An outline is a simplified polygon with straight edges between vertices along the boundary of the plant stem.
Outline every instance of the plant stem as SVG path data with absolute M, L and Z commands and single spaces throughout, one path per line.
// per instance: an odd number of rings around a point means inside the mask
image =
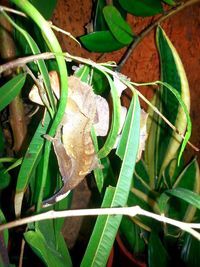
M 164 15 L 159 18 L 154 22 L 145 28 L 136 38 L 132 43 L 133 44 L 130 44 L 125 53 L 118 64 L 117 71 L 120 71 L 123 66 L 131 55 L 140 42 L 158 25 L 165 20 L 179 12 L 187 7 L 197 3 L 200 2 L 200 0 L 189 0 L 189 1 L 182 3 L 166 12 L 165 15 Z
M 4 224 L 0 225 L 0 231 L 1 231 L 29 223 L 50 219 L 62 218 L 67 217 L 87 216 L 108 215 L 124 215 L 132 217 L 135 217 L 136 215 L 140 215 L 152 218 L 156 220 L 161 222 L 170 224 L 179 228 L 189 233 L 199 240 L 200 240 L 200 233 L 199 233 L 193 229 L 200 229 L 200 224 L 198 223 L 187 223 L 179 221 L 166 217 L 163 215 L 154 214 L 154 213 L 147 211 L 143 209 L 138 206 L 132 206 L 134 207 L 114 208 L 110 208 L 88 209 L 71 210 L 57 211 L 53 211 L 55 210 L 48 211 L 43 213 L 14 221 Z

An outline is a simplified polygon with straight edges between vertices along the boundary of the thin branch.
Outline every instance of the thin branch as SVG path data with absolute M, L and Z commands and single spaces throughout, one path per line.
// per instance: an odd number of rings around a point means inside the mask
M 179 228 L 189 233 L 199 240 L 200 240 L 200 233 L 199 233 L 192 228 L 199 229 L 200 229 L 200 224 L 194 223 L 188 223 L 182 222 L 166 217 L 163 215 L 154 214 L 154 213 L 147 211 L 143 209 L 138 206 L 132 206 L 134 207 L 114 208 L 109 208 L 89 209 L 69 210 L 59 211 L 55 211 L 53 210 L 45 212 L 41 214 L 35 215 L 25 218 L 24 218 L 4 224 L 0 225 L 0 231 L 1 231 L 29 223 L 50 219 L 62 218 L 67 217 L 87 216 L 110 215 L 124 215 L 132 217 L 135 217 L 136 215 L 140 215 L 152 218 L 156 220 L 161 222 L 170 224 Z
M 50 21 L 49 20 L 49 24 L 52 29 L 65 35 L 69 37 L 79 44 L 80 48 L 81 46 L 80 42 L 71 34 L 71 33 L 64 30 L 56 26 Z
M 187 7 L 197 3 L 200 2 L 200 0 L 192 0 L 185 2 L 183 4 L 183 2 L 179 5 L 165 12 L 165 15 L 164 15 L 159 18 L 154 22 L 147 27 L 141 32 L 139 36 L 137 36 L 127 49 L 125 53 L 122 57 L 122 58 L 118 64 L 117 71 L 120 71 L 123 66 L 131 55 L 134 50 L 143 39 L 158 25 L 165 20 L 179 12 Z
M 158 108 L 153 105 L 147 98 L 142 95 L 142 93 L 134 87 L 131 86 L 133 85 L 129 85 L 126 81 L 124 81 L 127 86 L 132 90 L 135 90 L 140 98 L 149 106 L 150 106 L 153 111 L 158 114 L 169 127 L 184 140 L 185 139 L 185 135 L 179 132 L 179 130 L 163 115 L 158 109 Z M 133 84 L 137 86 L 150 85 L 157 85 L 157 83 L 156 82 L 146 83 L 139 84 L 137 83 L 132 83 L 134 82 L 130 83 Z M 199 152 L 200 150 L 199 148 L 194 145 L 190 142 L 188 140 L 187 144 L 193 149 L 197 152 Z
M 0 74 L 8 70 L 8 69 L 19 68 L 17 67 L 22 67 L 27 64 L 27 63 L 36 61 L 42 59 L 51 59 L 55 58 L 55 54 L 54 54 L 50 52 L 46 52 L 44 53 L 38 54 L 25 57 L 19 58 L 16 59 L 9 62 L 5 63 L 1 65 L 0 66 Z
M 48 97 L 45 90 L 43 85 L 39 79 L 37 79 L 31 70 L 28 66 L 25 66 L 24 69 L 31 77 L 33 80 L 38 89 L 39 95 L 41 99 L 44 104 L 44 105 L 48 110 L 51 115 L 52 118 L 53 116 L 53 112 L 50 106 L 50 104 L 48 100 Z
M 0 5 L 0 12 L 3 11 L 10 12 L 11 13 L 25 17 L 27 17 L 25 13 L 22 12 L 8 7 Z
M 49 20 L 49 24 L 52 29 L 58 32 L 64 33 L 63 34 L 68 36 L 76 42 L 81 46 L 80 42 L 70 33 L 56 26 L 50 21 Z M 4 11 L 14 14 L 25 17 L 26 18 L 28 18 L 26 14 L 20 11 L 4 6 L 0 5 L 0 12 L 3 11 Z
M 55 54 L 50 52 L 45 52 L 47 53 L 43 53 L 29 56 L 17 59 L 9 62 L 2 65 L 0 65 L 0 74 L 9 69 L 15 68 L 21 66 L 21 67 L 30 62 L 36 61 L 42 59 L 46 60 L 55 58 Z M 66 61 L 72 61 L 72 60 L 86 64 L 96 68 L 100 70 L 104 70 L 105 71 L 111 75 L 119 79 L 119 75 L 118 72 L 112 71 L 111 69 L 104 67 L 109 65 L 113 66 L 112 62 L 107 64 L 99 63 L 95 63 L 94 61 L 80 57 L 71 55 L 66 52 L 61 54 L 65 56 Z M 185 137 L 185 136 L 179 132 L 173 124 L 165 117 L 162 114 L 156 107 L 135 88 L 133 86 L 132 90 L 136 90 L 137 93 L 140 98 L 146 103 L 162 118 L 171 129 L 181 136 L 184 141 Z M 200 148 L 198 148 L 192 144 L 193 143 L 188 142 L 188 146 L 189 144 L 194 150 L 198 152 Z M 123 79 L 121 81 L 126 84 L 126 86 L 130 87 L 130 82 Z M 133 83 L 136 85 L 140 85 L 142 84 Z
M 165 121 L 165 123 L 169 125 L 175 132 L 176 133 L 183 139 L 185 138 L 185 135 L 183 134 L 169 121 L 168 120 L 162 113 L 160 113 L 158 109 L 150 102 L 146 99 L 144 99 L 144 97 L 137 89 L 138 94 L 159 116 Z M 148 85 L 146 86 L 153 85 L 159 85 L 159 84 L 163 85 L 163 83 L 159 81 L 153 81 L 155 82 L 141 83 L 136 83 L 132 82 L 133 85 L 138 86 L 144 86 Z M 199 148 L 195 146 L 191 143 L 188 141 L 187 143 L 197 152 L 199 152 L 200 150 Z
M 155 113 L 157 113 L 170 128 L 184 140 L 185 139 L 185 135 L 179 132 L 179 131 L 164 115 L 149 101 L 136 89 L 134 90 L 136 90 L 139 97 L 144 101 L 145 101 L 146 104 L 150 106 Z M 200 149 L 189 141 L 187 143 L 191 148 L 197 152 L 199 152 L 200 150 Z
M 20 252 L 19 263 L 18 267 L 22 267 L 23 265 L 23 259 L 24 255 L 25 243 L 26 245 L 24 238 L 22 238 L 21 247 Z

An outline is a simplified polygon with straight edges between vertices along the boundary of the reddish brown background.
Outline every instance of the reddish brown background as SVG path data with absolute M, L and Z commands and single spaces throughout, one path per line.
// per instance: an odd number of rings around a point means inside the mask
M 200 80 L 200 2 L 183 10 L 165 21 L 161 25 L 176 48 L 183 62 L 187 75 L 191 92 L 191 115 L 193 122 L 193 131 L 191 141 L 200 148 L 199 129 L 200 131 L 199 112 Z M 141 82 L 153 81 L 159 78 L 159 66 L 158 57 L 155 45 L 155 31 L 152 31 L 139 45 L 134 51 L 122 70 L 123 73 L 130 77 L 132 81 Z M 59 0 L 52 19 L 53 23 L 71 33 L 76 37 L 85 34 L 85 26 L 90 20 L 91 16 L 92 0 Z M 75 42 L 61 34 L 58 34 L 58 38 L 61 43 L 63 50 L 67 51 L 71 54 L 89 58 L 96 60 L 99 56 L 99 54 L 91 53 L 78 46 Z M 138 33 L 155 18 L 140 18 L 128 15 L 128 20 L 134 32 Z M 126 49 L 120 49 L 122 50 L 104 55 L 101 61 L 115 60 L 117 63 Z M 150 88 L 146 88 L 142 92 L 149 98 L 152 94 Z M 188 146 L 188 151 L 189 155 L 200 154 L 194 152 Z

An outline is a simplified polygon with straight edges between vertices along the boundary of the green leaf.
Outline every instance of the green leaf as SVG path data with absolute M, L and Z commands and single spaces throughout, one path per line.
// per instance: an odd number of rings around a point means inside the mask
M 147 210 L 152 210 L 157 213 L 160 211 L 155 199 L 155 195 L 150 191 L 148 191 L 148 194 L 144 193 L 144 192 L 133 187 L 132 189 L 131 187 L 130 197 L 135 197 L 134 201 L 135 205 L 138 205 Z
M 108 28 L 105 20 L 103 14 L 103 9 L 107 4 L 105 0 L 97 0 L 96 2 L 96 6 L 94 20 L 93 25 L 94 31 L 100 31 L 107 30 Z M 118 0 L 113 0 L 112 3 L 115 6 L 122 16 L 124 19 L 126 16 L 126 11 L 123 10 L 125 9 L 122 9 L 118 2 Z
M 23 73 L 22 73 L 9 80 L 7 83 L 0 87 L 0 92 L 1 96 L 0 101 L 0 111 L 4 109 L 19 93 L 24 85 L 26 79 L 26 75 Z
M 43 198 L 46 199 L 52 196 L 62 185 L 61 177 L 60 176 L 56 157 L 54 152 L 52 148 L 51 151 L 49 158 L 49 164 L 47 173 L 47 177 L 43 194 Z M 44 155 L 42 152 L 39 156 L 39 160 L 37 160 L 36 164 L 32 172 L 30 177 L 29 177 L 31 194 L 29 195 L 31 196 L 30 200 L 30 204 L 33 205 L 37 203 L 41 186 L 43 169 L 44 167 Z
M 110 152 L 113 148 L 116 142 L 117 137 L 120 125 L 120 120 L 121 104 L 116 87 L 115 87 L 114 83 L 110 77 L 107 73 L 103 72 L 104 74 L 107 78 L 110 85 L 113 107 L 112 121 L 109 133 L 103 147 L 99 150 L 98 155 L 98 156 L 100 159 L 106 157 Z
M 186 146 L 188 141 L 189 141 L 191 135 L 192 129 L 192 124 L 189 113 L 187 109 L 187 107 L 185 103 L 183 102 L 181 97 L 177 91 L 173 87 L 166 83 L 160 83 L 162 84 L 172 92 L 178 101 L 185 114 L 185 115 L 187 122 L 187 130 L 185 134 L 185 137 L 181 145 L 181 146 L 178 158 L 178 165 L 179 165 L 181 157 Z
M 5 171 L 5 173 L 6 173 L 15 168 L 21 165 L 22 161 L 22 158 L 18 158 L 20 159 L 16 159 L 14 163 L 9 166 Z
M 100 160 L 101 162 L 102 167 L 101 171 L 103 172 L 103 185 L 105 189 L 108 186 L 115 186 L 116 184 L 116 180 L 112 167 L 111 162 L 108 156 L 106 157 L 105 157 Z M 99 146 L 103 144 L 103 142 L 102 138 L 98 138 L 98 142 Z M 112 162 L 114 165 L 115 167 L 115 164 L 113 160 Z M 116 172 L 116 169 L 115 170 Z
M 200 200 L 199 194 L 200 190 L 199 173 L 199 169 L 197 161 L 195 159 L 187 165 L 177 178 L 172 190 L 167 190 L 163 193 L 161 195 L 159 199 L 159 204 L 161 211 L 165 213 L 168 216 L 179 220 L 191 222 L 193 219 L 196 210 L 195 207 L 199 208 L 199 198 Z M 175 198 L 170 196 L 175 196 Z
M 9 185 L 11 179 L 10 175 L 6 172 L 6 169 L 2 163 L 0 163 L 0 188 L 1 190 L 5 188 Z
M 161 267 L 159 266 L 165 267 L 169 266 L 169 257 L 166 250 L 163 245 L 159 238 L 157 233 L 153 232 L 151 232 L 150 237 L 148 244 L 148 266 L 151 267 Z M 158 250 L 159 247 L 159 252 Z
M 91 236 L 84 256 L 80 266 L 83 267 L 92 266 L 90 267 L 96 266 L 94 267 L 99 266 L 103 267 L 104 265 L 103 263 L 104 261 L 106 266 L 106 264 L 109 254 L 109 249 L 110 238 L 112 233 L 109 233 L 106 229 L 107 222 L 108 218 L 108 216 L 98 216 Z M 106 190 L 103 201 L 101 207 L 103 208 L 110 207 L 112 203 L 113 195 L 114 197 L 115 188 L 109 186 Z M 99 249 L 100 251 L 101 245 L 103 250 L 101 252 L 102 259 L 98 257 L 98 263 L 96 257 L 98 256 L 97 253 L 100 253 Z M 101 240 L 101 244 L 99 241 L 100 236 L 101 238 L 101 234 L 103 234 L 105 240 Z M 102 242 L 104 243 L 104 247 L 102 246 Z
M 198 193 L 194 193 L 194 192 L 185 188 L 173 188 L 175 189 L 167 190 L 165 193 L 168 195 L 174 196 L 181 199 L 194 206 L 198 208 L 199 210 L 200 208 L 200 195 Z
M 121 5 L 120 5 L 118 0 L 112 0 L 113 7 L 114 5 L 120 13 L 123 18 L 126 19 L 127 15 L 127 12 L 123 9 Z
M 46 230 L 52 230 L 49 232 L 44 236 L 40 230 L 34 231 L 29 231 L 24 234 L 25 239 L 28 244 L 30 245 L 33 250 L 43 261 L 48 267 L 54 267 L 56 266 L 61 267 L 72 266 L 72 264 L 66 247 L 65 248 L 63 247 L 67 245 L 63 242 L 62 236 L 61 238 L 61 233 L 57 233 L 57 241 L 50 238 L 54 236 L 53 231 L 53 229 L 47 227 Z M 59 240 L 59 244 L 56 245 L 56 244 Z
M 57 3 L 57 0 L 48 0 L 48 6 L 46 0 L 30 0 L 30 1 L 35 7 L 43 16 L 44 18 L 48 20 L 50 19 L 52 15 L 54 10 Z
M 106 7 L 106 1 L 104 0 L 97 0 L 94 20 L 93 27 L 94 27 L 94 31 L 100 31 L 107 30 L 107 28 L 108 28 L 103 15 L 103 9 L 105 5 Z
M 188 234 L 187 233 L 183 243 L 182 248 L 181 254 L 181 258 L 185 264 L 185 266 L 190 267 L 190 266 L 195 267 L 199 267 L 200 257 L 200 252 L 199 254 L 200 248 L 200 244 L 199 240 L 198 240 L 192 236 Z
M 184 163 L 184 159 L 182 158 L 179 165 L 177 163 L 177 159 L 172 160 L 165 169 L 163 174 L 163 178 L 165 182 L 167 188 L 170 189 L 171 189 L 173 184 L 175 183 L 177 178 L 180 174 L 184 168 L 185 167 Z M 175 170 L 173 171 L 173 175 L 172 176 L 171 169 Z
M 161 214 L 164 214 L 165 211 L 167 206 L 167 202 L 169 201 L 170 196 L 165 193 L 167 192 L 163 192 L 160 196 L 158 200 L 158 204 L 160 209 Z
M 172 0 L 163 0 L 163 2 L 167 3 L 167 4 L 172 6 L 176 5 L 176 2 Z
M 133 180 L 133 186 L 139 190 L 140 190 L 146 194 L 150 194 L 149 193 L 152 189 L 150 187 L 149 182 L 149 178 L 145 163 L 143 160 L 140 160 L 136 165 Z
M 6 247 L 8 245 L 9 233 L 7 229 L 6 228 L 3 232 L 3 236 Z M 0 210 L 0 224 L 2 224 L 6 223 L 6 220 L 4 215 L 1 209 Z
M 200 193 L 199 167 L 196 159 L 194 159 L 187 165 L 177 178 L 175 183 L 173 185 L 173 189 L 180 187 L 186 189 L 194 191 L 192 192 Z M 191 222 L 193 219 L 194 215 L 196 211 L 196 208 L 190 205 L 188 205 L 182 201 L 177 199 L 177 201 L 173 201 L 170 205 L 172 205 L 170 210 L 177 209 L 177 216 L 184 215 L 184 217 L 177 217 L 180 218 L 184 221 Z M 180 204 L 181 201 L 181 206 Z
M 174 47 L 162 29 L 158 26 L 157 33 L 157 43 L 160 56 L 161 66 L 161 79 L 163 84 L 154 97 L 153 103 L 159 110 L 176 128 L 180 133 L 184 133 L 187 127 L 187 121 L 188 123 L 188 132 L 190 132 L 190 121 L 187 110 L 189 111 L 190 107 L 190 97 L 189 88 L 185 72 L 179 56 Z M 150 110 L 149 113 L 149 118 L 151 119 L 149 129 L 149 135 L 146 143 L 145 158 L 148 168 L 152 186 L 154 182 L 154 177 L 158 177 L 158 185 L 165 169 L 171 161 L 177 158 L 177 154 L 182 142 L 182 138 L 177 134 L 155 113 Z M 176 164 L 172 164 L 170 172 L 172 177 L 176 167 Z M 184 141 L 182 148 L 183 149 L 185 145 Z M 169 91 L 165 88 L 166 84 Z
M 105 7 L 104 6 L 103 12 L 104 16 L 110 30 L 116 39 L 116 40 L 125 45 L 126 45 L 130 44 L 133 40 L 133 34 L 131 28 L 128 23 L 124 20 L 120 13 L 114 6 L 110 5 Z
M 157 41 L 158 49 L 160 54 L 161 66 L 161 73 L 162 81 L 168 84 L 177 90 L 177 95 L 180 95 L 184 104 L 178 103 L 172 94 L 163 89 L 161 93 L 163 102 L 162 105 L 163 113 L 178 130 L 180 133 L 184 133 L 187 126 L 187 121 L 189 124 L 189 119 L 187 115 L 185 110 L 189 111 L 190 107 L 190 96 L 189 87 L 187 79 L 182 62 L 177 52 L 172 44 L 162 29 L 159 26 L 157 29 Z M 169 137 L 164 139 L 162 145 L 163 147 L 168 145 L 167 149 L 162 148 L 166 153 L 163 157 L 163 161 L 162 165 L 161 170 L 162 171 L 174 157 L 182 141 L 181 137 L 177 134 L 173 134 L 173 138 Z M 164 129 L 166 131 L 166 125 Z M 164 135 L 164 133 L 161 134 Z
M 46 132 L 50 121 L 50 117 L 47 112 L 45 120 L 44 125 L 40 123 L 32 139 L 24 158 L 20 169 L 17 181 L 15 197 L 15 211 L 16 215 L 20 215 L 21 211 L 22 202 L 24 194 L 29 182 L 30 178 L 32 174 L 35 170 L 39 161 L 42 149 L 44 144 L 44 140 L 43 136 Z
M 96 94 L 100 94 L 100 95 L 102 94 L 107 95 L 109 91 L 109 84 L 107 79 L 103 73 L 99 70 L 98 69 L 94 69 L 93 71 L 92 82 L 93 89 Z
M 133 14 L 136 16 L 152 16 L 160 13 L 163 11 L 162 6 L 160 0 L 128 0 L 130 1 L 124 0 L 119 0 L 120 5 L 128 12 Z
M 137 256 L 139 254 L 144 254 L 145 248 L 145 244 L 144 240 L 141 235 L 142 233 L 142 229 L 132 221 L 129 217 L 125 216 L 123 216 L 120 226 L 120 233 L 122 236 L 122 241 L 124 238 L 126 242 L 130 248 L 130 250 L 134 256 Z
M 97 187 L 99 192 L 101 192 L 103 188 L 104 181 L 104 177 L 102 168 L 97 168 L 93 170 L 94 174 L 94 175 Z M 97 136 L 96 136 L 94 128 L 92 128 L 91 134 L 95 150 L 96 154 L 97 153 L 99 149 L 98 147 L 98 143 Z M 101 166 L 101 161 L 99 160 L 98 164 Z
M 87 83 L 88 81 L 89 76 L 91 69 L 91 67 L 86 65 L 81 66 L 79 69 L 78 68 L 75 72 L 75 76 L 80 78 L 80 80 Z
M 122 140 L 126 138 L 126 145 L 123 140 L 123 144 L 126 147 L 121 150 L 124 152 L 119 154 L 124 157 L 123 158 L 122 164 L 118 180 L 115 191 L 111 193 L 111 192 L 107 190 L 107 194 L 105 194 L 104 200 L 102 206 L 105 207 L 114 207 L 125 206 L 127 202 L 128 197 L 132 179 L 135 163 L 137 155 L 137 150 L 139 142 L 140 115 L 140 107 L 138 97 L 137 95 L 134 95 L 132 99 L 130 107 L 128 112 L 133 115 L 132 116 L 129 122 L 129 134 L 125 133 L 122 133 Z M 121 214 L 116 216 L 99 216 L 95 225 L 95 227 L 91 237 L 84 257 L 82 262 L 81 267 L 90 266 L 97 266 L 101 267 L 105 266 L 115 238 L 118 229 L 122 218 Z M 128 117 L 130 118 L 130 114 Z
M 125 155 L 127 151 L 126 152 L 127 146 L 127 141 L 129 137 L 130 133 L 130 128 L 131 122 L 133 118 L 133 114 L 134 110 L 133 109 L 135 108 L 134 105 L 135 104 L 133 100 L 132 99 L 126 118 L 122 132 L 122 136 L 119 144 L 117 148 L 116 154 L 120 157 L 121 160 L 123 160 Z M 136 151 L 138 149 L 137 144 L 138 141 L 137 138 L 133 138 L 132 143 L 133 141 L 132 145 L 135 146 Z M 135 145 L 134 143 L 135 141 Z
M 12 3 L 16 4 L 19 8 L 23 11 L 33 20 L 43 33 L 44 39 L 48 46 L 50 51 L 54 53 L 60 75 L 61 93 L 57 112 L 54 119 L 49 131 L 49 136 L 54 136 L 59 125 L 60 124 L 65 111 L 67 99 L 68 85 L 68 78 L 67 74 L 66 63 L 62 54 L 62 50 L 58 41 L 50 26 L 40 13 L 37 10 L 33 5 L 31 5 L 29 1 L 25 0 L 23 2 L 16 0 L 12 0 Z M 41 187 L 37 204 L 37 210 L 40 210 L 41 205 L 43 197 L 43 192 L 45 187 L 46 181 L 47 171 L 48 167 L 50 150 L 51 146 L 50 142 L 45 142 L 44 155 L 44 162 L 43 173 L 41 183 Z M 50 95 L 54 101 L 53 94 Z M 54 111 L 53 109 L 52 115 L 54 115 Z M 54 107 L 53 102 L 51 106 Z M 51 89 L 49 93 L 52 93 Z
M 111 31 L 101 31 L 97 32 L 94 32 L 80 37 L 80 40 L 85 47 L 87 49 L 93 52 L 100 52 L 98 53 L 110 52 L 121 49 L 121 48 L 125 46 L 125 45 L 117 41 L 114 37 L 110 32 Z
M 10 266 L 9 262 L 8 249 L 8 244 L 9 234 L 7 229 L 3 230 L 5 231 L 0 232 L 0 248 L 1 246 L 0 255 L 0 265 L 1 267 L 5 267 Z M 6 221 L 3 213 L 1 209 L 0 210 L 0 224 L 6 223 Z

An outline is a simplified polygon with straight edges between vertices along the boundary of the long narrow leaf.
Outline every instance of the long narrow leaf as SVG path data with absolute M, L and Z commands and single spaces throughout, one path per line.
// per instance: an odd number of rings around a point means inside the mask
M 103 187 L 104 181 L 104 177 L 102 168 L 97 168 L 93 171 L 94 173 L 95 179 L 97 187 L 99 191 L 100 192 L 101 192 Z M 91 132 L 91 134 L 95 150 L 96 154 L 98 151 L 98 143 L 97 136 L 96 136 L 94 128 L 93 128 Z M 99 164 L 101 167 L 101 163 L 99 159 Z
M 128 197 L 132 179 L 134 168 L 136 160 L 139 141 L 140 119 L 140 109 L 138 97 L 137 95 L 134 95 L 128 113 L 132 114 L 130 115 L 128 114 L 125 124 L 124 130 L 122 133 L 122 141 L 121 141 L 123 145 L 119 145 L 120 147 L 119 151 L 124 151 L 119 153 L 123 159 L 118 181 L 116 187 L 115 191 L 113 195 L 112 200 L 109 206 L 113 207 L 124 206 L 126 205 Z M 82 267 L 89 266 L 97 266 L 101 267 L 105 266 L 111 249 L 118 229 L 122 218 L 122 216 L 105 216 L 103 222 L 98 218 L 95 228 L 89 243 L 83 260 L 81 265 Z M 127 139 L 125 144 L 124 139 Z
M 0 87 L 0 95 L 1 93 L 0 102 L 0 111 L 4 109 L 19 93 L 21 90 L 24 84 L 26 79 L 26 75 L 22 73 L 9 80 L 7 83 Z
M 36 231 L 29 231 L 24 234 L 25 239 L 26 241 L 31 247 L 34 251 L 43 261 L 48 267 L 55 267 L 55 266 L 59 267 L 72 266 L 70 259 L 67 258 L 67 255 L 61 255 L 60 251 L 55 247 L 55 243 L 51 242 L 51 243 L 46 240 L 44 235 L 38 230 Z
M 7 246 L 8 245 L 9 233 L 7 229 L 5 230 L 4 230 L 2 235 L 4 239 L 5 245 Z M 6 223 L 6 220 L 4 215 L 1 209 L 0 210 L 0 224 Z
M 158 49 L 160 54 L 161 66 L 161 70 L 162 72 L 161 77 L 163 82 L 170 85 L 169 89 L 176 88 L 177 92 L 174 89 L 171 95 L 163 88 L 162 93 L 162 111 L 167 118 L 173 123 L 180 133 L 184 134 L 187 127 L 187 123 L 190 123 L 190 119 L 187 111 L 191 110 L 190 109 L 190 96 L 189 87 L 187 79 L 183 65 L 179 56 L 176 50 L 173 45 L 168 38 L 164 31 L 158 26 L 157 33 L 157 41 Z M 160 171 L 162 172 L 165 167 L 171 160 L 175 155 L 180 146 L 182 139 L 178 134 L 173 134 L 172 139 L 169 134 L 168 142 L 168 146 L 165 151 L 167 152 L 162 159 L 162 165 Z M 182 146 L 181 151 L 184 149 L 185 143 L 184 141 Z M 190 131 L 191 125 L 188 125 L 188 134 Z M 178 101 L 174 98 L 173 94 L 177 97 Z M 167 146 L 167 141 L 164 145 L 162 146 Z M 188 137 L 186 135 L 186 143 Z M 180 97 L 177 96 L 180 95 Z M 180 162 L 180 156 L 179 159 Z
M 104 145 L 100 150 L 98 153 L 98 157 L 101 158 L 103 158 L 107 156 L 113 148 L 115 144 L 120 126 L 120 120 L 121 106 L 120 99 L 118 95 L 117 90 L 114 84 L 114 83 L 108 74 L 104 72 L 104 73 L 108 80 L 111 88 L 111 93 L 113 105 L 113 109 L 112 120 L 111 129 L 106 140 Z
M 158 26 L 157 35 L 157 44 L 159 52 L 161 65 L 161 78 L 162 82 L 157 82 L 161 84 L 161 88 L 157 92 L 153 100 L 153 103 L 159 110 L 176 128 L 183 135 L 188 127 L 188 133 L 186 134 L 186 138 L 182 145 L 178 160 L 180 161 L 181 154 L 190 135 L 191 127 L 189 115 L 190 103 L 190 96 L 188 83 L 182 63 L 178 54 L 174 47 L 162 29 Z M 164 170 L 171 160 L 177 157 L 177 154 L 182 142 L 182 137 L 178 134 L 173 132 L 162 120 L 156 113 L 150 111 L 149 119 L 151 119 L 149 129 L 149 135 L 146 146 L 145 156 L 145 160 L 148 166 L 148 172 L 149 172 L 151 181 L 155 181 L 155 177 L 158 177 L 157 182 L 159 183 Z M 173 175 L 175 164 L 172 165 L 170 172 Z M 167 91 L 165 87 L 169 89 Z
M 150 235 L 148 246 L 148 266 L 151 267 L 160 267 L 160 266 L 164 267 L 169 266 L 169 259 L 170 259 L 168 254 L 159 237 L 158 234 L 152 231 Z M 157 250 L 157 249 L 159 246 L 159 254 Z
M 120 5 L 128 12 L 133 14 L 136 16 L 143 16 L 141 17 L 148 16 L 152 16 L 162 12 L 162 8 L 161 1 L 159 0 L 128 0 L 130 1 L 124 0 L 119 0 Z
M 174 189 L 166 191 L 166 194 L 177 197 L 198 208 L 199 210 L 200 208 L 200 196 L 199 194 L 185 188 L 174 188 Z
M 187 130 L 185 136 L 185 137 L 181 146 L 180 153 L 179 151 L 178 163 L 179 165 L 181 157 L 186 146 L 188 141 L 189 141 L 191 135 L 192 129 L 192 124 L 189 113 L 187 107 L 185 103 L 182 99 L 181 96 L 176 89 L 171 86 L 170 84 L 161 82 L 162 86 L 163 85 L 171 91 L 174 95 L 178 101 L 184 112 L 186 117 L 187 123 Z
M 29 180 L 35 169 L 37 165 L 37 163 L 40 157 L 40 154 L 42 150 L 44 143 L 44 138 L 42 137 L 46 132 L 50 121 L 50 117 L 47 113 L 44 124 L 44 125 L 39 124 L 39 125 L 32 139 L 24 158 L 20 169 L 17 181 L 15 197 L 15 212 L 17 216 L 20 215 L 21 211 L 22 202 L 24 194 L 29 182 Z
M 101 234 L 105 234 L 105 225 L 107 224 L 108 220 L 108 216 L 99 216 L 97 219 L 94 229 L 92 234 L 87 248 L 83 259 L 81 265 L 81 267 L 94 266 L 101 266 L 103 267 L 103 260 L 100 258 L 97 263 L 97 261 L 95 257 L 97 252 L 99 253 L 99 252 L 101 245 L 99 241 Z M 109 187 L 108 187 L 104 196 L 104 197 L 101 208 L 109 207 L 111 206 L 113 197 L 114 196 L 115 188 Z M 109 254 L 109 251 L 107 251 L 107 245 L 104 250 L 103 248 L 102 254 L 103 253 Z M 104 237 L 108 243 L 110 242 L 109 240 L 109 236 L 104 236 Z M 103 258 L 106 255 L 102 255 Z M 106 234 L 109 235 L 109 233 Z
M 172 183 L 172 189 L 164 191 L 161 195 L 158 202 L 161 212 L 165 214 L 166 216 L 174 218 L 180 220 L 189 222 L 193 220 L 194 215 L 196 211 L 196 204 L 191 203 L 193 196 L 198 195 L 200 191 L 199 170 L 198 164 L 195 158 L 194 160 L 189 163 L 181 172 L 176 178 L 175 182 Z M 177 196 L 177 198 L 171 197 L 173 196 Z
M 30 1 L 37 9 L 45 18 L 45 19 L 49 20 L 51 17 L 53 13 L 53 9 L 54 10 L 57 3 L 57 0 L 48 0 L 48 5 L 46 5 L 46 0 L 39 0 L 41 1 L 36 0 L 32 0 Z
M 8 242 L 9 236 L 8 231 L 7 229 L 2 232 L 0 232 L 0 248 L 1 246 L 0 255 L 0 266 L 4 267 L 5 266 L 10 266 L 9 262 L 8 251 Z M 6 223 L 6 220 L 3 213 L 1 209 L 0 210 L 0 224 Z

